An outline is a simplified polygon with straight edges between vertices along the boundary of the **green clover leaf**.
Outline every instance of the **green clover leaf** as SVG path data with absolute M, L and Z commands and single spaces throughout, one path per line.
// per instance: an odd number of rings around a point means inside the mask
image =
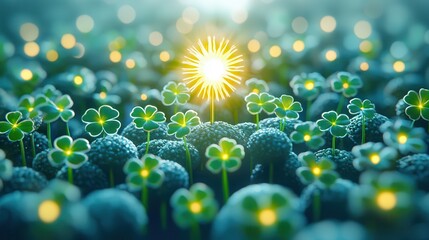
M 0 121 L 0 134 L 8 134 L 8 138 L 10 142 L 20 141 L 23 139 L 25 134 L 31 133 L 34 129 L 34 125 L 33 121 L 29 119 L 21 121 L 22 117 L 22 113 L 18 111 L 14 111 L 16 112 L 10 112 L 6 114 L 6 121 Z
M 189 89 L 184 83 L 180 83 L 178 84 L 175 82 L 171 81 L 164 86 L 162 91 L 161 93 L 162 99 L 162 103 L 166 106 L 170 106 L 174 104 L 184 105 L 188 102 L 190 98 Z
M 54 101 L 59 98 L 62 94 L 60 91 L 55 88 L 56 87 L 48 83 L 42 90 L 42 94 L 49 99 L 49 100 Z
M 55 121 L 59 118 L 61 118 L 63 122 L 68 122 L 69 120 L 75 116 L 75 115 L 74 111 L 70 109 L 73 105 L 73 101 L 69 95 L 63 95 L 58 98 L 54 101 L 49 100 L 45 103 L 41 105 L 40 105 L 39 109 L 45 114 L 44 117 L 44 121 L 48 123 L 51 123 Z
M 294 76 L 290 83 L 290 85 L 292 88 L 295 95 L 303 98 L 307 100 L 312 100 L 316 98 L 320 93 L 322 91 L 323 87 L 325 84 L 325 78 L 318 73 L 314 72 L 315 73 L 308 73 L 310 74 L 305 73 L 299 74 L 301 75 Z
M 218 205 L 214 197 L 213 191 L 206 185 L 202 183 L 196 183 L 188 190 L 182 188 L 176 191 L 172 196 L 170 200 L 170 203 L 173 209 L 173 218 L 177 225 L 182 228 L 187 228 L 195 224 L 200 223 L 207 223 L 213 220 L 218 210 Z
M 185 113 L 179 112 L 174 115 L 170 118 L 171 122 L 167 125 L 168 131 L 166 132 L 170 135 L 175 135 L 176 138 L 181 139 L 183 138 L 190 133 L 191 129 L 201 123 L 199 118 L 197 112 L 196 112 L 192 110 L 189 110 Z
M 339 72 L 336 78 L 334 78 L 331 82 L 331 87 L 333 91 L 337 92 L 342 93 L 344 97 L 354 97 L 357 93 L 358 89 L 362 87 L 363 85 L 362 81 L 358 76 L 350 74 L 351 73 L 345 72 Z
M 285 119 L 297 119 L 300 117 L 299 116 L 298 112 L 302 112 L 303 110 L 300 102 L 294 101 L 293 97 L 289 95 L 281 95 L 281 97 L 274 100 L 274 102 L 277 107 L 275 109 L 275 113 L 278 118 Z
M 357 98 L 353 98 L 347 106 L 348 109 L 351 115 L 352 114 L 353 115 L 361 113 L 366 118 L 371 119 L 374 117 L 375 113 L 375 106 L 370 100 L 366 99 L 363 102 L 361 99 Z
M 18 110 L 22 112 L 25 116 L 27 113 L 29 118 L 33 118 L 39 115 L 39 108 L 40 106 L 48 101 L 46 97 L 42 95 L 39 95 L 35 98 L 29 95 L 24 95 L 20 100 L 18 104 Z
M 219 173 L 223 168 L 229 172 L 233 172 L 240 168 L 241 164 L 241 160 L 243 159 L 245 154 L 243 146 L 238 144 L 234 139 L 222 138 L 219 142 L 219 144 L 212 144 L 206 148 L 205 156 L 209 159 L 206 164 L 206 168 L 213 173 Z
M 152 154 L 146 154 L 140 160 L 136 159 L 132 159 L 128 160 L 124 166 L 123 170 L 127 175 L 126 181 L 128 186 L 133 190 L 139 190 L 144 187 L 159 188 L 162 184 L 164 180 L 164 172 L 158 168 L 162 160 L 158 157 Z
M 245 84 L 247 87 L 249 91 L 257 94 L 264 92 L 268 92 L 269 90 L 269 88 L 266 82 L 266 81 L 254 78 L 251 78 L 245 82 Z
M 351 123 L 347 115 L 343 114 L 339 114 L 339 115 L 334 111 L 330 111 L 322 114 L 322 119 L 317 120 L 316 124 L 318 125 L 321 131 L 328 131 L 330 132 L 332 136 L 337 137 L 344 138 L 347 134 L 346 126 Z
M 48 156 L 49 162 L 54 166 L 60 166 L 65 163 L 70 168 L 76 169 L 82 166 L 88 159 L 87 153 L 90 149 L 90 145 L 88 140 L 81 138 L 74 140 L 68 136 L 61 136 L 54 141 L 54 148 L 49 151 Z
M 397 157 L 397 152 L 394 148 L 390 147 L 386 147 L 381 143 L 377 143 L 369 142 L 364 144 L 353 147 L 352 152 L 355 157 L 353 164 L 356 169 L 361 170 L 373 169 L 376 170 L 387 170 L 393 167 L 395 163 L 394 162 Z
M 97 110 L 93 108 L 86 110 L 82 117 L 82 122 L 86 123 L 85 130 L 91 137 L 96 137 L 103 133 L 109 135 L 116 134 L 121 126 L 121 122 L 115 119 L 119 117 L 119 111 L 108 105 L 103 105 Z
M 151 105 L 147 105 L 144 109 L 142 107 L 138 106 L 133 108 L 130 115 L 133 119 L 133 121 L 137 129 L 143 129 L 148 132 L 155 130 L 159 128 L 159 124 L 164 123 L 166 119 L 164 113 L 158 111 L 156 107 Z
M 301 143 L 305 142 L 306 145 L 311 149 L 315 150 L 319 148 L 325 144 L 325 141 L 323 137 L 324 133 L 319 128 L 317 124 L 313 122 L 306 122 L 302 123 L 299 123 L 294 126 L 295 130 L 295 131 L 292 132 L 290 136 L 291 140 L 295 143 Z
M 409 121 L 398 119 L 393 123 L 387 122 L 380 126 L 380 129 L 383 133 L 383 139 L 386 144 L 387 145 L 392 147 L 398 149 L 400 153 L 405 154 L 411 152 L 415 153 L 422 152 L 426 152 L 427 146 L 424 140 L 426 136 L 424 129 L 420 128 L 413 128 L 411 123 Z
M 428 89 L 420 88 L 418 95 L 416 91 L 412 90 L 408 91 L 407 95 L 403 96 L 403 100 L 407 105 L 407 106 L 405 110 L 405 114 L 412 120 L 415 121 L 419 119 L 420 119 L 420 117 L 427 121 L 429 121 L 429 91 Z
M 305 152 L 298 155 L 298 157 L 302 164 L 302 167 L 300 167 L 295 171 L 303 184 L 310 184 L 315 183 L 323 187 L 329 187 L 336 182 L 339 176 L 337 172 L 334 171 L 335 167 L 335 163 L 327 158 L 322 158 L 317 163 L 317 159 L 313 152 Z
M 252 92 L 245 97 L 245 101 L 247 102 L 246 106 L 249 113 L 253 115 L 257 115 L 263 111 L 269 114 L 273 113 L 276 107 L 274 103 L 274 96 L 264 92 L 262 93 L 257 94 Z

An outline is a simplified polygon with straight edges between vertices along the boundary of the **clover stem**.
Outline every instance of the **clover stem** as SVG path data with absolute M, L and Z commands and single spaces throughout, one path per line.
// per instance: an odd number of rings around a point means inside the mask
M 310 112 L 311 114 L 310 109 L 312 103 L 310 99 L 307 100 L 306 111 L 306 121 L 310 121 Z
M 167 228 L 167 204 L 165 200 L 163 201 L 162 201 L 160 209 L 161 221 L 161 225 L 163 230 L 166 230 Z
M 191 236 L 191 240 L 200 240 L 201 238 L 200 227 L 198 223 L 199 222 L 194 222 L 196 223 L 192 224 L 191 229 L 191 233 L 190 231 Z
M 32 149 L 32 153 L 33 159 L 36 155 L 36 151 L 35 144 L 34 133 L 35 132 L 31 133 L 31 139 Z
M 192 165 L 191 161 L 190 152 L 187 144 L 186 137 L 183 137 L 183 139 L 186 155 L 186 167 L 189 174 L 190 184 L 194 183 L 193 182 L 193 178 Z
M 25 167 L 27 166 L 25 154 L 24 143 L 22 138 L 20 141 L 20 147 L 22 162 L 22 166 Z
M 345 98 L 344 95 L 341 95 L 340 99 L 338 103 L 338 105 L 336 111 L 339 115 L 342 111 L 343 106 Z
M 68 122 L 66 122 L 66 132 L 68 136 L 71 136 L 71 134 Z
M 414 119 L 411 123 L 411 127 L 413 127 L 415 122 L 415 121 Z
M 336 137 L 334 136 L 332 136 L 332 154 L 333 158 L 335 154 L 335 143 Z
M 274 165 L 272 161 L 269 163 L 269 183 L 273 183 L 274 167 Z
M 222 183 L 223 191 L 224 203 L 226 203 L 229 197 L 229 188 L 227 172 L 225 168 L 222 168 Z
M 147 137 L 146 148 L 145 155 L 149 153 L 149 149 L 150 135 L 150 131 L 147 132 Z
M 213 124 L 214 122 L 214 104 L 215 106 L 214 101 L 214 92 L 212 88 L 211 92 L 210 103 L 210 123 Z
M 313 221 L 318 221 L 320 218 L 320 210 L 321 212 L 320 205 L 320 192 L 317 188 L 314 193 L 313 200 Z
M 68 182 L 71 184 L 73 184 L 73 171 L 71 167 L 68 167 Z
M 178 106 L 177 102 L 174 106 L 174 113 L 175 115 L 178 111 L 179 104 Z
M 259 120 L 259 113 L 255 115 L 256 130 L 259 130 L 260 129 Z
M 47 129 L 48 145 L 49 149 L 52 149 L 52 145 L 51 130 L 51 124 L 49 123 L 47 123 Z
M 361 144 L 364 144 L 365 142 L 365 115 L 362 114 L 362 134 L 361 132 L 362 137 Z
M 145 209 L 147 210 L 148 208 L 148 191 L 147 186 L 143 186 L 141 193 L 141 202 Z
M 282 131 L 283 133 L 286 123 L 284 118 L 282 118 L 280 122 L 280 131 Z
M 113 188 L 115 183 L 114 182 L 114 176 L 113 169 L 111 166 L 109 169 L 109 182 L 111 187 Z

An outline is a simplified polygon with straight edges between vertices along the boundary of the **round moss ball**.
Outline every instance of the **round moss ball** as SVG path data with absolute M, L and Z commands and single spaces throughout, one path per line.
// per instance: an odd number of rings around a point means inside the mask
M 24 167 L 14 167 L 12 176 L 10 179 L 3 182 L 4 184 L 3 189 L 0 194 L 5 194 L 16 191 L 20 191 L 39 192 L 46 187 L 48 183 L 47 179 L 43 175 L 36 171 L 30 168 Z
M 83 195 L 86 195 L 93 191 L 106 188 L 108 187 L 108 180 L 106 174 L 97 166 L 86 161 L 80 168 L 72 170 L 73 174 L 73 184 L 80 188 Z M 63 166 L 56 176 L 59 179 L 66 181 L 68 180 L 68 166 Z
M 316 152 L 315 154 L 318 161 L 322 158 L 327 158 L 334 162 L 336 165 L 335 171 L 337 171 L 343 179 L 347 179 L 352 181 L 354 182 L 358 182 L 360 174 L 360 173 L 353 165 L 353 161 L 354 157 L 352 153 L 344 150 L 335 149 L 335 155 L 333 158 L 332 153 L 332 149 L 330 148 L 326 148 L 328 149 L 323 149 Z
M 170 142 L 172 140 L 160 139 L 154 139 L 149 142 L 149 149 L 148 153 L 153 154 L 157 156 L 159 155 L 159 151 L 164 147 L 166 143 Z M 146 149 L 147 143 L 145 142 L 143 143 L 137 147 L 138 151 L 138 157 L 140 158 L 144 156 L 146 152 Z
M 189 176 L 187 172 L 184 167 L 177 163 L 172 161 L 166 160 L 162 160 L 159 166 L 159 170 L 163 171 L 164 175 L 164 179 L 162 185 L 158 188 L 153 190 L 156 194 L 156 199 L 160 199 L 168 201 L 175 191 L 181 188 L 188 188 L 189 184 Z
M 389 120 L 388 118 L 380 114 L 376 113 L 372 119 L 365 118 L 365 142 L 383 142 L 383 134 L 379 129 L 381 125 Z M 362 116 L 363 115 L 359 114 L 350 119 L 350 123 L 347 127 L 348 137 L 352 140 L 354 144 L 361 144 L 362 138 Z
M 292 144 L 290 140 L 287 135 L 283 132 L 277 129 L 271 128 L 265 128 L 257 131 L 251 135 L 247 144 L 247 148 L 251 158 L 252 158 L 254 163 L 265 164 L 282 162 L 284 160 L 284 156 L 290 155 L 292 148 Z
M 361 240 L 372 239 L 367 232 L 363 226 L 355 222 L 348 221 L 344 222 L 329 220 L 325 220 L 308 226 L 301 230 L 294 238 L 294 240 L 310 240 L 308 239 L 317 240 L 334 240 L 332 239 L 341 240 Z
M 138 146 L 142 144 L 147 142 L 147 133 L 144 129 L 140 129 L 136 128 L 134 123 L 132 122 L 126 126 L 123 130 L 121 134 L 121 135 L 125 137 L 134 143 L 135 146 Z M 166 124 L 160 124 L 158 129 L 154 130 L 150 132 L 150 140 L 159 139 L 163 139 L 172 140 L 173 138 L 167 134 L 167 128 Z
M 114 189 L 107 189 L 94 192 L 89 195 L 83 200 L 83 204 L 87 207 L 89 215 L 95 221 L 97 235 L 99 239 L 142 239 L 143 230 L 148 221 L 145 209 L 135 197 L 125 191 Z
M 419 188 L 425 191 L 429 191 L 429 154 L 415 154 L 413 155 L 406 156 L 398 160 L 397 165 L 397 170 L 400 172 L 408 175 L 415 179 Z
M 260 128 L 262 129 L 267 128 L 271 128 L 280 129 L 280 124 L 282 120 L 276 117 L 274 118 L 267 118 L 260 121 Z M 284 123 L 285 124 L 283 132 L 287 134 L 289 136 L 295 129 L 294 130 L 295 125 L 302 122 L 302 121 L 296 119 L 292 119 L 290 120 L 285 120 Z
M 32 165 L 33 169 L 41 173 L 49 180 L 54 178 L 59 170 L 60 170 L 62 166 L 57 167 L 52 165 L 49 160 L 48 157 L 49 150 L 47 149 L 37 154 L 34 160 Z
M 185 146 L 183 141 L 168 141 L 160 150 L 158 156 L 163 159 L 166 160 L 170 160 L 175 162 L 186 168 L 186 153 Z M 192 169 L 196 169 L 200 164 L 200 154 L 196 148 L 193 145 L 188 143 L 187 146 L 189 150 L 190 154 Z
M 257 127 L 255 123 L 248 122 L 244 122 L 242 123 L 236 124 L 235 127 L 241 131 L 243 135 L 244 139 L 242 140 L 245 142 L 247 142 L 249 138 L 253 133 L 257 131 Z

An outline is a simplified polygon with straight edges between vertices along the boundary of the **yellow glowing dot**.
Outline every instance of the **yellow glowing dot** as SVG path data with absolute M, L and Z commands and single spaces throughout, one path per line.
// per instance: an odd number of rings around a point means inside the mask
M 323 31 L 329 33 L 334 31 L 336 27 L 336 21 L 334 17 L 330 16 L 326 16 L 322 18 L 320 22 L 320 27 L 322 30 Z
M 423 109 L 423 104 L 421 102 L 418 106 L 419 109 Z
M 260 49 L 260 42 L 258 40 L 254 39 L 253 39 L 249 41 L 248 44 L 248 48 L 250 52 L 255 53 L 259 51 Z
M 369 64 L 366 62 L 362 62 L 360 65 L 360 69 L 363 71 L 365 71 L 369 70 Z
M 302 52 L 305 48 L 305 44 L 302 40 L 298 40 L 294 42 L 293 45 L 293 50 L 297 52 Z
M 55 50 L 49 50 L 46 54 L 46 59 L 51 62 L 55 62 L 59 57 L 59 55 L 57 51 Z
M 258 215 L 258 219 L 260 223 L 264 226 L 268 226 L 272 225 L 277 221 L 277 217 L 275 212 L 271 209 L 265 209 L 261 211 L 260 211 Z
M 125 66 L 129 69 L 133 69 L 135 66 L 136 65 L 135 60 L 131 59 L 127 59 L 125 62 Z
M 27 110 L 30 112 L 31 112 L 35 109 L 32 107 L 31 107 Z
M 305 134 L 304 137 L 304 141 L 307 142 L 311 140 L 311 136 L 309 134 Z
M 362 41 L 359 46 L 360 51 L 365 52 L 363 53 L 368 53 L 372 51 L 373 47 L 373 45 L 370 41 L 366 40 L 364 41 Z
M 102 125 L 106 122 L 104 120 L 100 118 L 98 121 L 99 124 Z
M 375 165 L 379 163 L 381 159 L 380 160 L 380 156 L 376 153 L 374 153 L 370 155 L 369 158 L 371 162 Z
M 64 110 L 64 108 L 58 107 L 57 106 L 57 110 L 60 112 L 63 112 Z
M 74 77 L 73 80 L 74 84 L 77 85 L 81 85 L 83 82 L 83 78 L 80 76 L 78 75 Z
M 379 193 L 376 199 L 377 204 L 382 210 L 386 210 L 387 211 L 393 209 L 396 205 L 397 201 L 396 197 L 394 193 L 388 191 L 384 191 L 384 192 Z
M 312 173 L 317 176 L 320 176 L 321 172 L 321 171 L 320 167 L 315 167 L 312 169 Z
M 170 60 L 170 55 L 168 51 L 162 51 L 159 56 L 159 57 L 162 62 L 166 62 Z
M 33 74 L 31 70 L 27 69 L 22 69 L 20 73 L 20 77 L 25 81 L 29 81 L 33 78 Z
M 223 156 L 221 157 L 223 161 L 224 160 L 228 160 L 229 156 L 229 155 L 225 153 L 221 155 Z
M 51 223 L 55 221 L 59 216 L 61 211 L 59 205 L 55 202 L 51 200 L 46 200 L 41 203 L 38 208 L 38 215 L 41 221 L 45 223 Z
M 120 52 L 118 51 L 112 51 L 109 56 L 109 57 L 111 61 L 111 62 L 116 63 L 120 62 L 122 58 L 122 56 Z
M 200 202 L 192 202 L 189 206 L 189 208 L 191 212 L 196 214 L 201 212 L 202 210 L 202 206 Z
M 252 90 L 252 92 L 258 94 L 260 92 L 258 88 L 257 90 L 256 88 Z
M 337 58 L 337 52 L 333 50 L 328 50 L 325 55 L 325 57 L 328 61 L 332 61 L 331 62 L 336 60 Z
M 309 80 L 305 82 L 304 86 L 307 90 L 311 90 L 314 89 L 315 85 L 313 81 Z
M 336 122 L 332 122 L 332 125 L 335 126 L 336 126 Z
M 67 150 L 66 152 L 65 150 L 65 153 L 68 157 L 69 156 L 73 153 L 72 152 L 71 150 Z
M 140 175 L 144 178 L 145 178 L 149 176 L 149 171 L 147 169 L 143 169 L 142 171 L 141 169 Z
M 140 97 L 140 98 L 142 101 L 146 101 L 148 98 L 149 97 L 145 94 L 141 94 Z
M 26 41 L 34 41 L 38 38 L 39 34 L 39 30 L 37 26 L 35 24 L 31 23 L 25 23 L 21 25 L 20 30 L 20 36 Z
M 269 53 L 271 57 L 276 58 L 280 56 L 282 52 L 281 48 L 277 45 L 272 46 L 269 50 Z
M 151 32 L 149 36 L 149 40 L 150 44 L 152 44 L 154 46 L 158 46 L 162 44 L 163 40 L 163 36 L 160 32 L 154 31 L 156 32 Z
M 404 71 L 405 69 L 405 63 L 403 61 L 397 60 L 399 61 L 395 61 L 393 64 L 393 67 L 394 71 L 400 73 Z
M 107 96 L 108 95 L 104 92 L 100 92 L 99 96 L 101 100 L 102 99 L 105 99 Z
M 344 84 L 342 85 L 344 89 L 348 89 L 350 87 L 349 83 L 345 82 L 346 83 L 342 83 Z
M 17 125 L 16 123 L 12 125 L 13 130 L 14 129 L 18 127 L 18 123 Z
M 397 139 L 400 144 L 405 144 L 407 142 L 408 138 L 405 134 L 402 133 L 398 135 L 397 138 Z
M 61 39 L 61 44 L 65 49 L 69 49 L 73 48 L 76 44 L 76 37 L 75 39 L 74 35 L 70 34 L 64 34 Z
M 35 42 L 29 42 L 24 45 L 24 52 L 27 56 L 32 57 L 34 57 L 38 55 L 40 51 L 40 49 L 39 45 Z

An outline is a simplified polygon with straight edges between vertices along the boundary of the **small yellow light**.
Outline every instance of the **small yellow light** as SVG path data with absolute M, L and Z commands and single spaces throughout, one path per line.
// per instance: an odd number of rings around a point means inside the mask
M 34 57 L 38 55 L 40 51 L 40 49 L 39 45 L 35 42 L 27 42 L 24 46 L 24 52 L 27 56 L 32 57 Z
M 190 211 L 195 214 L 200 213 L 202 210 L 202 206 L 200 202 L 192 202 L 189 206 Z
M 46 59 L 51 62 L 55 62 L 59 57 L 59 55 L 57 51 L 55 50 L 49 50 L 46 54 Z
M 373 47 L 373 45 L 370 41 L 366 40 L 365 40 L 361 42 L 359 46 L 360 51 L 364 53 L 368 53 L 372 51 Z
M 107 96 L 108 95 L 104 92 L 100 92 L 99 96 L 101 100 L 102 99 L 105 99 Z
M 393 209 L 396 205 L 397 201 L 395 194 L 389 191 L 385 191 L 380 193 L 379 193 L 376 199 L 376 202 L 379 207 L 383 210 L 387 210 L 386 211 Z
M 57 109 L 59 112 L 63 112 L 64 110 L 65 109 L 61 107 L 57 107 Z
M 262 224 L 264 226 L 270 226 L 274 224 L 277 220 L 277 217 L 275 212 L 271 209 L 265 209 L 261 211 L 260 211 L 258 215 L 258 219 L 261 225 Z
M 397 60 L 399 61 L 395 61 L 393 64 L 393 68 L 395 72 L 400 73 L 404 71 L 406 66 L 405 67 L 405 63 L 403 61 Z
M 16 123 L 12 125 L 12 128 L 15 129 L 18 127 L 18 123 L 17 125 Z
M 249 41 L 248 44 L 248 48 L 250 52 L 255 53 L 259 51 L 260 49 L 260 42 L 258 40 L 254 39 L 253 39 Z
M 30 81 L 33 77 L 33 72 L 32 74 L 31 70 L 27 69 L 22 69 L 20 73 L 20 77 L 25 81 Z
M 78 75 L 74 77 L 73 80 L 74 84 L 77 85 L 81 85 L 83 82 L 83 78 L 80 76 Z
M 98 122 L 100 125 L 104 125 L 105 121 L 104 120 L 100 118 L 98 121 Z
M 344 89 L 348 89 L 349 87 L 349 83 L 345 83 L 347 82 L 343 83 L 343 87 Z
M 168 51 L 162 51 L 159 56 L 159 57 L 162 62 L 166 62 L 170 60 L 170 55 Z
M 143 94 L 140 95 L 140 99 L 143 101 L 145 101 L 149 98 L 148 97 L 147 95 L 143 93 Z
M 61 39 L 61 44 L 65 49 L 69 49 L 73 48 L 76 44 L 76 37 L 75 39 L 74 35 L 70 34 L 64 34 Z
M 304 86 L 307 90 L 311 90 L 314 89 L 315 85 L 313 81 L 309 80 L 307 80 L 304 85 Z
M 366 62 L 362 62 L 360 65 L 360 69 L 361 71 L 365 71 L 369 70 L 369 64 Z
M 423 109 L 423 104 L 421 102 L 418 106 L 419 109 Z
M 311 140 L 311 136 L 309 134 L 305 134 L 304 137 L 304 141 L 307 142 Z
M 29 112 L 33 112 L 34 108 L 32 107 L 31 106 L 28 110 Z
M 221 156 L 222 160 L 226 161 L 224 160 L 228 160 L 229 156 L 229 155 L 225 153 L 221 155 L 223 156 L 222 157 Z
M 380 160 L 380 156 L 376 153 L 374 153 L 370 155 L 369 158 L 371 162 L 375 165 L 379 163 L 381 159 Z
M 45 200 L 47 201 L 43 201 L 39 206 L 38 211 L 38 215 L 41 221 L 45 223 L 51 223 L 55 221 L 59 217 L 61 209 L 57 203 L 51 200 Z
M 260 92 L 258 88 L 257 90 L 256 88 L 252 90 L 252 92 L 258 94 Z
M 140 174 L 143 178 L 147 178 L 149 175 L 149 171 L 146 169 L 142 169 L 144 170 L 141 170 Z
M 315 167 L 312 169 L 312 173 L 317 176 L 320 176 L 321 172 L 321 171 L 320 167 Z
M 125 66 L 129 69 L 133 69 L 134 68 L 136 64 L 134 59 L 127 59 L 125 62 Z
M 293 50 L 296 52 L 302 52 L 305 48 L 305 44 L 302 40 L 298 40 L 294 42 L 293 45 Z
M 336 51 L 332 50 L 328 50 L 325 55 L 325 58 L 329 61 L 331 62 L 336 60 L 337 59 L 337 55 Z
M 71 150 L 67 150 L 66 152 L 65 150 L 65 153 L 68 157 L 69 156 L 73 153 L 72 152 Z
M 271 57 L 276 58 L 280 56 L 282 52 L 281 48 L 277 45 L 272 46 L 269 50 L 269 53 Z
M 118 51 L 112 51 L 109 56 L 110 61 L 114 63 L 116 63 L 120 62 L 122 58 L 122 54 Z
M 398 133 L 397 139 L 400 144 L 404 144 L 406 143 L 408 139 L 407 135 L 406 135 L 402 133 L 400 133 L 399 135 Z

